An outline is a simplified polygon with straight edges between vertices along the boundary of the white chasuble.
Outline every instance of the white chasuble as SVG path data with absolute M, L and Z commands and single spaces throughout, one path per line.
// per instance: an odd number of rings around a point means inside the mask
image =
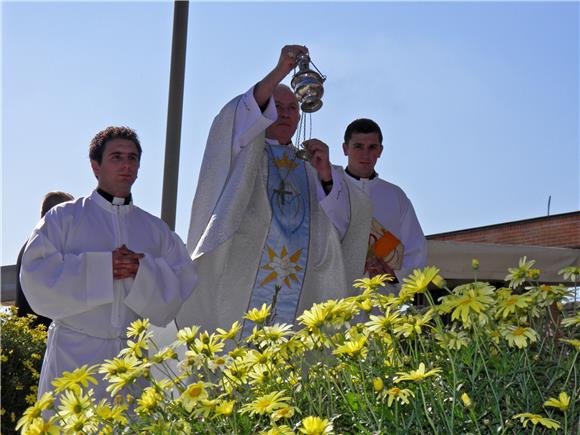
M 270 303 L 276 285 L 281 287 L 278 297 L 289 297 L 287 302 L 282 302 L 277 313 L 282 319 L 291 321 L 314 303 L 355 294 L 351 281 L 363 275 L 372 210 L 368 197 L 350 184 L 340 169 L 333 168 L 334 187 L 328 195 L 324 195 L 317 173 L 309 163 L 295 162 L 303 173 L 298 184 L 283 168 L 293 165 L 294 154 L 292 146 L 276 146 L 269 149 L 276 154 L 269 159 L 264 130 L 277 118 L 273 98 L 264 113 L 260 111 L 250 91 L 227 104 L 214 120 L 207 142 L 191 213 L 191 220 L 187 245 L 196 264 L 199 280 L 195 291 L 179 312 L 176 325 L 180 328 L 194 324 L 210 331 L 220 328 L 229 328 L 234 321 L 240 321 L 250 306 L 259 303 L 259 299 L 252 299 L 264 285 L 270 289 L 261 296 L 264 302 Z M 345 222 L 338 231 L 334 223 L 339 221 Z M 249 121 L 241 123 L 240 116 L 247 116 Z M 283 169 L 276 175 L 269 169 Z M 294 242 L 293 230 L 300 234 Z M 296 208 L 298 198 L 302 205 Z M 283 238 L 276 236 L 286 232 Z

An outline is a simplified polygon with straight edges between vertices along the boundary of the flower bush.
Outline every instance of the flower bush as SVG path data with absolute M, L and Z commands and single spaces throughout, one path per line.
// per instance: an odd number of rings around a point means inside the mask
M 2 391 L 1 396 L 1 417 L 2 433 L 6 434 L 15 432 L 16 421 L 29 406 L 35 403 L 40 370 L 45 349 L 47 333 L 44 325 L 33 326 L 36 316 L 18 317 L 16 307 L 10 307 L 10 313 L 0 313 L 1 335 L 1 361 L 2 365 L 1 376 Z
M 244 320 L 255 322 L 252 334 L 241 339 L 242 322 L 235 322 L 229 330 L 203 331 L 194 325 L 180 330 L 171 346 L 156 347 L 147 319 L 134 322 L 128 330 L 128 346 L 115 358 L 97 366 L 79 368 L 54 381 L 55 391 L 46 394 L 24 413 L 17 426 L 25 433 L 118 433 L 175 434 L 217 433 L 261 434 L 496 433 L 560 432 L 578 434 L 580 417 L 578 361 L 580 315 L 562 305 L 570 296 L 569 287 L 539 285 L 539 272 L 533 262 L 523 258 L 517 268 L 509 269 L 505 287 L 498 288 L 477 280 L 449 290 L 435 266 L 416 271 L 404 281 L 398 297 L 383 292 L 388 275 L 358 280 L 359 296 L 317 304 L 297 318 L 297 326 L 273 323 L 271 305 L 250 311 Z M 96 401 L 91 390 L 96 374 L 102 375 L 112 398 Z M 435 286 L 446 291 L 436 304 L 429 290 Z M 411 303 L 420 292 L 429 303 L 423 308 Z M 567 268 L 562 274 L 575 278 L 580 275 L 578 268 Z M 53 414 L 42 412 L 52 408 Z

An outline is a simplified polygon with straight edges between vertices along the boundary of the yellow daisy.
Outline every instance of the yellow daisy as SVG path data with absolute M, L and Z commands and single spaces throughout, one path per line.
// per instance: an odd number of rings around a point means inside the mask
M 539 270 L 531 268 L 535 264 L 535 260 L 527 261 L 527 257 L 523 256 L 525 257 L 520 258 L 519 263 L 517 268 L 508 268 L 509 274 L 505 276 L 505 281 L 509 281 L 509 287 L 515 288 L 527 281 L 539 278 Z
M 544 401 L 544 406 L 549 407 L 553 407 L 558 409 L 562 411 L 566 411 L 569 407 L 570 403 L 570 396 L 565 392 L 561 392 L 559 395 L 558 399 L 550 397 L 545 403 Z
M 259 325 L 264 324 L 269 317 L 271 313 L 271 306 L 272 305 L 268 306 L 264 303 L 260 309 L 254 308 L 248 311 L 244 316 L 244 318 L 254 322 Z
M 71 372 L 67 371 L 63 372 L 62 376 L 52 381 L 52 385 L 56 387 L 55 391 L 59 393 L 67 389 L 78 391 L 81 387 L 88 388 L 89 382 L 96 385 L 98 381 L 92 376 L 96 371 L 98 365 L 89 366 L 85 364 L 79 368 L 75 369 Z
M 52 392 L 45 392 L 38 401 L 31 406 L 27 408 L 24 412 L 22 416 L 18 421 L 15 428 L 17 430 L 21 428 L 23 432 L 38 418 L 40 418 L 44 410 L 51 409 L 55 400 Z
M 46 421 L 41 418 L 36 418 L 25 430 L 23 429 L 22 433 L 26 435 L 57 435 L 61 434 L 61 428 L 55 425 L 55 420 L 56 419 L 52 418 Z
M 433 369 L 426 372 L 424 363 L 420 363 L 418 370 L 413 370 L 409 372 L 397 372 L 398 377 L 395 380 L 395 384 L 406 380 L 415 381 L 420 381 L 428 377 L 434 376 L 441 372 L 442 370 L 438 368 Z
M 137 338 L 142 333 L 147 331 L 150 325 L 149 320 L 147 319 L 140 319 L 133 321 L 130 325 L 127 330 L 127 336 L 130 337 Z
M 279 426 L 274 426 L 268 430 L 260 432 L 259 435 L 295 435 L 295 433 L 289 426 L 285 425 L 281 425 Z
M 217 328 L 216 333 L 217 331 L 216 338 L 223 340 L 231 340 L 235 339 L 238 333 L 242 328 L 242 324 L 238 321 L 235 321 L 232 325 L 230 329 L 227 331 L 221 328 Z
M 208 399 L 208 393 L 206 387 L 210 386 L 211 384 L 203 382 L 198 382 L 188 386 L 181 396 L 181 401 L 184 408 L 190 413 L 194 407 L 203 400 Z
M 287 402 L 290 400 L 290 397 L 283 396 L 284 392 L 283 391 L 279 391 L 260 396 L 250 403 L 243 406 L 241 410 L 242 414 L 248 413 L 252 416 L 257 414 L 258 415 L 270 414 L 280 408 L 288 406 Z
M 147 415 L 154 411 L 159 404 L 162 400 L 162 396 L 156 391 L 155 387 L 146 387 L 143 391 L 140 398 L 136 400 L 138 405 L 135 409 L 136 412 L 141 415 Z
M 387 404 L 389 408 L 395 402 L 399 402 L 402 404 L 409 404 L 409 397 L 415 397 L 414 393 L 408 389 L 402 389 L 398 387 L 393 387 L 383 392 L 382 397 L 388 397 Z
M 189 327 L 185 327 L 177 332 L 177 342 L 184 345 L 189 348 L 194 342 L 196 338 L 198 332 L 200 328 L 199 326 L 193 326 Z
M 363 357 L 368 353 L 368 349 L 365 345 L 368 337 L 364 336 L 359 337 L 359 338 L 345 342 L 344 344 L 337 347 L 333 352 L 333 354 L 338 355 L 347 355 L 351 357 Z
M 412 299 L 416 293 L 423 293 L 427 290 L 428 286 L 432 283 L 439 288 L 442 288 L 445 284 L 445 282 L 439 274 L 439 269 L 432 266 L 428 266 L 421 270 L 416 269 L 407 277 L 403 279 L 403 283 L 401 289 L 401 293 L 404 293 L 407 298 Z
M 561 427 L 558 422 L 554 420 L 537 414 L 527 413 L 521 413 L 511 417 L 514 419 L 519 419 L 525 429 L 527 424 L 531 422 L 535 427 L 538 423 L 547 428 L 557 430 Z
M 308 416 L 302 420 L 301 425 L 299 428 L 299 432 L 303 434 L 310 435 L 316 435 L 333 434 L 333 426 L 331 422 L 327 419 L 323 419 L 319 417 L 313 416 Z
M 276 410 L 271 414 L 271 420 L 275 422 L 276 422 L 282 419 L 288 419 L 293 417 L 295 413 L 295 408 L 291 406 L 283 406 Z
M 513 347 L 524 348 L 528 346 L 528 340 L 530 343 L 537 341 L 538 334 L 532 328 L 520 326 L 508 326 L 502 328 L 501 331 L 502 336 L 508 341 L 508 346 Z
M 221 400 L 215 408 L 215 414 L 221 416 L 228 416 L 232 414 L 234 409 L 235 401 L 236 400 Z
M 81 416 L 92 407 L 92 389 L 86 395 L 81 391 L 68 390 L 64 392 L 60 399 L 59 416 L 66 419 L 76 416 Z

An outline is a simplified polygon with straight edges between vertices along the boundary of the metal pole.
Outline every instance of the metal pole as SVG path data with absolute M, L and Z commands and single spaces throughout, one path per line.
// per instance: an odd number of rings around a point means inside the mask
M 177 0 L 174 3 L 174 13 L 170 76 L 167 123 L 162 203 L 161 217 L 171 229 L 175 229 L 180 147 L 184 86 L 187 35 L 189 1 Z

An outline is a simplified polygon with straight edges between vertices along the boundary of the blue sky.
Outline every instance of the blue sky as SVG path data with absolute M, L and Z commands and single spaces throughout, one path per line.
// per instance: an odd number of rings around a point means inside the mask
M 575 2 L 353 2 L 289 3 L 191 2 L 190 12 L 176 231 L 185 239 L 200 163 L 209 126 L 223 104 L 255 83 L 275 66 L 281 46 L 290 43 L 306 44 L 316 65 L 326 75 L 324 107 L 312 116 L 312 134 L 330 144 L 332 162 L 345 164 L 340 145 L 345 126 L 356 117 L 371 117 L 383 127 L 385 150 L 376 168 L 382 177 L 401 186 L 413 202 L 426 234 L 455 230 L 545 215 L 550 194 L 552 215 L 580 209 L 579 166 L 579 4 Z M 2 264 L 11 264 L 39 217 L 39 202 L 48 190 L 65 190 L 78 197 L 89 193 L 96 184 L 87 157 L 88 144 L 96 132 L 109 125 L 128 125 L 138 131 L 144 150 L 139 178 L 133 189 L 135 203 L 154 214 L 160 215 L 173 7 L 172 2 L 2 2 Z

